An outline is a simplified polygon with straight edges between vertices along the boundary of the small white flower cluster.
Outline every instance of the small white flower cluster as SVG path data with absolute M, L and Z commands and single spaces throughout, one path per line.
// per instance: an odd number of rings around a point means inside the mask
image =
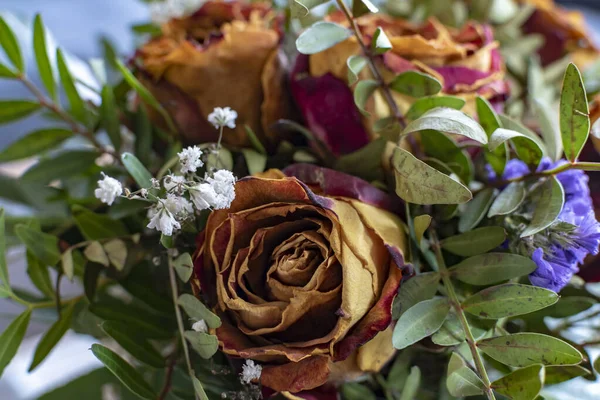
M 96 198 L 100 199 L 100 201 L 111 206 L 115 199 L 123 193 L 123 188 L 120 182 L 113 178 L 102 173 L 103 179 L 98 181 L 98 187 L 94 193 Z
M 242 368 L 242 372 L 240 375 L 240 379 L 242 383 L 248 384 L 259 379 L 262 373 L 262 366 L 258 365 L 252 360 L 246 360 L 246 362 Z
M 192 324 L 192 329 L 197 332 L 206 333 L 208 332 L 208 327 L 206 322 L 202 319 L 201 320 L 194 322 L 193 326 Z
M 162 1 L 157 1 L 150 3 L 150 13 L 152 21 L 159 24 L 162 24 L 173 18 L 180 18 L 196 10 L 203 4 L 205 0 L 166 0 Z
M 237 112 L 228 107 L 220 108 L 222 107 L 217 107 L 208 116 L 208 121 L 215 126 L 216 129 L 220 129 L 226 126 L 233 130 L 236 126 L 235 121 L 238 116 Z

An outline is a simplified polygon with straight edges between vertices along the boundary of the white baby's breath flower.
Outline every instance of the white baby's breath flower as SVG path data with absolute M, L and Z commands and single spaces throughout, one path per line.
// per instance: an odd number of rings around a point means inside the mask
M 159 202 L 156 206 L 150 209 L 149 212 L 150 221 L 147 227 L 151 229 L 155 229 L 160 232 L 167 236 L 172 236 L 173 232 L 179 230 L 181 227 L 180 223 L 178 222 L 170 211 Z
M 207 182 L 210 183 L 217 195 L 217 202 L 212 206 L 216 209 L 221 209 L 228 208 L 235 197 L 235 177 L 230 170 L 221 169 L 215 172 L 212 177 L 207 178 Z
M 184 173 L 192 173 L 196 172 L 198 168 L 202 167 L 204 164 L 201 158 L 202 154 L 202 150 L 197 146 L 191 146 L 184 149 L 177 154 L 180 160 L 181 172 Z
M 217 202 L 217 194 L 213 188 L 209 183 L 202 183 L 197 185 L 190 188 L 188 192 L 193 203 L 197 210 L 201 211 L 209 208 L 214 206 Z
M 163 180 L 163 184 L 166 190 L 169 191 L 177 187 L 181 187 L 185 182 L 185 178 L 183 176 L 171 175 L 167 175 Z
M 184 197 L 178 196 L 175 194 L 169 193 L 166 200 L 164 200 L 164 206 L 170 213 L 174 215 L 177 220 L 182 220 L 187 218 L 193 212 L 193 208 L 191 203 L 186 199 Z
M 208 117 L 208 121 L 215 126 L 216 129 L 226 126 L 232 129 L 236 127 L 235 121 L 238 116 L 237 112 L 229 107 L 216 107 L 213 111 Z
M 208 327 L 205 321 L 203 319 L 198 321 L 197 321 L 192 325 L 192 329 L 197 332 L 207 333 L 208 331 Z
M 259 379 L 262 373 L 262 366 L 258 365 L 252 360 L 246 360 L 246 362 L 242 368 L 242 372 L 240 375 L 240 379 L 242 383 L 248 384 L 254 381 Z
M 100 201 L 111 206 L 115 199 L 115 198 L 123 193 L 123 187 L 119 181 L 109 176 L 103 174 L 104 178 L 98 181 L 98 187 L 94 193 L 96 198 L 100 199 Z

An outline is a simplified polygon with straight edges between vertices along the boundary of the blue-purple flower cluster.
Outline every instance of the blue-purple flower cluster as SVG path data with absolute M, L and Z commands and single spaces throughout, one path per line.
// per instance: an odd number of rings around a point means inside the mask
M 547 235 L 539 240 L 533 239 L 532 243 L 547 243 L 542 247 L 534 247 L 531 256 L 538 267 L 529 277 L 532 284 L 558 292 L 566 285 L 578 270 L 578 265 L 583 262 L 588 254 L 598 254 L 600 243 L 600 223 L 596 220 L 588 183 L 589 179 L 585 172 L 580 170 L 568 170 L 555 175 L 564 188 L 565 202 L 558 219 L 573 226 L 573 230 L 557 235 L 553 235 L 543 232 L 536 235 Z M 529 173 L 529 169 L 523 161 L 513 159 L 508 162 L 503 175 L 503 179 L 514 179 Z M 568 162 L 563 159 L 555 163 L 546 158 L 540 164 L 537 171 L 553 169 Z M 488 176 L 495 180 L 495 175 L 492 171 Z

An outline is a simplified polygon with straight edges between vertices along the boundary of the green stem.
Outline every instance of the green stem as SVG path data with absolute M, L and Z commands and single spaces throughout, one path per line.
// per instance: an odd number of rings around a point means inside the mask
M 484 365 L 483 360 L 477 348 L 476 341 L 472 333 L 467 319 L 454 288 L 453 284 L 451 280 L 441 251 L 441 247 L 433 230 L 431 236 L 433 242 L 432 246 L 435 250 L 436 258 L 438 262 L 439 271 L 442 277 L 443 283 L 447 291 L 450 302 L 461 324 L 477 370 L 485 386 L 485 394 L 489 400 L 495 400 L 495 396 L 491 387 L 491 383 Z
M 574 169 L 576 170 L 595 171 L 600 171 L 600 163 L 588 162 L 575 162 L 573 163 L 567 163 L 548 170 L 537 172 L 530 173 L 522 176 L 511 179 L 504 180 L 499 182 L 494 186 L 504 186 L 510 183 L 523 181 L 534 178 L 545 177 L 556 175 L 563 172 Z

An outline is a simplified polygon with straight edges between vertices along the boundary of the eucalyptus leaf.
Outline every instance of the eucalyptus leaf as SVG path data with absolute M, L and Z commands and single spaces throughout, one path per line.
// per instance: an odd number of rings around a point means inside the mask
M 122 384 L 139 397 L 148 400 L 154 400 L 157 398 L 157 394 L 152 388 L 134 368 L 113 351 L 99 344 L 92 344 L 91 350 L 95 357 L 99 359 L 106 367 L 111 372 L 120 380 Z
M 58 245 L 58 237 L 44 233 L 38 230 L 19 223 L 15 228 L 16 235 L 18 236 L 21 241 L 34 256 L 48 266 L 55 266 L 61 258 Z
M 118 344 L 130 354 L 142 362 L 150 366 L 157 368 L 164 367 L 165 361 L 159 352 L 144 338 L 136 336 L 136 335 L 125 322 L 113 321 L 104 321 L 101 326 L 102 330 L 109 336 L 115 340 Z
M 379 83 L 374 80 L 360 80 L 356 85 L 354 91 L 354 101 L 356 105 L 363 114 L 368 115 L 369 114 L 365 107 L 367 103 L 375 91 L 379 87 Z
M 64 128 L 47 128 L 35 131 L 28 134 L 15 141 L 0 152 L 0 162 L 6 162 L 39 155 L 45 151 L 53 148 L 57 146 L 74 135 L 72 131 Z
M 41 106 L 38 102 L 26 100 L 0 100 L 0 124 L 12 122 L 26 117 L 30 115 L 39 110 Z
M 62 271 L 69 280 L 73 280 L 74 274 L 74 263 L 72 249 L 68 248 L 61 256 Z
M 484 319 L 497 319 L 516 316 L 530 313 L 544 308 L 550 306 L 558 301 L 559 296 L 553 291 L 539 287 L 519 284 L 503 284 L 505 285 L 494 286 L 483 290 L 467 298 L 462 304 L 462 308 L 469 313 Z
M 70 105 L 70 113 L 79 121 L 86 122 L 86 112 L 84 103 L 77 90 L 74 79 L 69 70 L 64 56 L 61 50 L 57 48 L 56 55 L 57 65 L 61 83 Z
M 95 160 L 101 155 L 97 151 L 76 150 L 72 151 L 65 151 L 51 158 L 42 159 L 31 167 L 22 175 L 21 179 L 25 181 L 36 182 L 41 182 L 48 183 L 57 179 L 62 180 L 86 171 L 95 165 Z
M 450 310 L 450 305 L 447 299 L 443 298 L 433 298 L 435 299 L 426 300 L 416 304 L 401 315 L 394 329 L 392 340 L 393 346 L 399 350 L 403 349 L 435 333 L 443 324 Z
M 426 230 L 427 230 L 430 225 L 432 219 L 430 215 L 424 214 L 418 216 L 414 218 L 414 222 L 413 222 L 415 230 L 415 235 L 417 243 L 420 243 Z
M 560 129 L 565 155 L 569 161 L 574 162 L 578 157 L 588 137 L 590 129 L 590 124 L 589 109 L 586 92 L 580 72 L 576 65 L 572 63 L 566 68 L 561 95 L 560 106 Z
M 57 100 L 57 91 L 55 75 L 49 57 L 46 35 L 46 30 L 41 17 L 38 13 L 34 18 L 33 37 L 33 46 L 39 74 L 43 84 L 52 99 Z
M 126 169 L 136 182 L 141 188 L 151 188 L 152 186 L 151 179 L 152 181 L 152 176 L 150 172 L 144 166 L 135 155 L 126 152 L 122 154 L 121 159 Z
M 531 236 L 542 231 L 552 225 L 557 219 L 563 207 L 565 199 L 564 190 L 561 184 L 555 176 L 549 176 L 537 191 L 537 195 L 535 198 L 535 206 L 531 222 L 521 234 L 521 238 Z
M 88 240 L 95 240 L 108 239 L 116 237 L 127 236 L 128 232 L 126 227 L 122 221 L 116 220 L 113 219 L 104 214 L 99 214 L 77 205 L 72 207 L 72 210 L 76 224 L 83 236 Z
M 455 313 L 451 312 L 449 314 L 441 328 L 431 337 L 432 342 L 440 346 L 453 346 L 457 345 L 461 343 L 465 340 L 465 334 L 462 326 Z
M 118 271 L 123 271 L 127 257 L 128 252 L 127 247 L 123 240 L 118 239 L 114 239 L 104 244 L 104 249 L 108 258 L 110 262 Z
M 484 384 L 474 371 L 470 369 L 464 360 L 456 353 L 452 353 L 448 368 L 448 375 L 446 381 L 446 386 L 450 394 L 456 397 L 475 396 L 483 393 L 485 386 Z
M 74 308 L 77 302 L 71 302 L 62 310 L 59 318 L 48 330 L 38 343 L 31 363 L 28 372 L 30 372 L 36 368 L 48 355 L 64 335 L 70 327 L 72 321 Z
M 550 106 L 542 101 L 534 99 L 532 106 L 534 113 L 539 121 L 541 133 L 545 143 L 548 155 L 553 161 L 557 161 L 561 159 L 563 152 L 563 147 L 559 130 L 559 120 L 555 117 L 556 113 L 552 110 Z
M 263 172 L 267 164 L 267 156 L 256 151 L 251 149 L 242 149 L 242 152 L 246 161 L 246 166 L 247 164 L 249 174 L 252 175 Z
M 307 16 L 311 9 L 325 3 L 330 0 L 290 0 L 290 6 L 291 16 L 295 18 L 301 18 Z
M 576 315 L 589 309 L 597 303 L 595 299 L 590 297 L 576 296 L 567 296 L 569 297 L 562 296 L 556 304 L 543 310 L 543 316 L 548 316 L 554 318 L 565 318 Z
M 191 331 L 185 331 L 184 334 L 185 338 L 189 341 L 192 347 L 202 358 L 207 359 L 211 358 L 218 350 L 218 340 L 216 336 L 201 332 Z
M 460 256 L 467 257 L 485 253 L 498 247 L 506 240 L 506 233 L 503 227 L 494 226 L 480 228 L 447 238 L 441 241 L 442 248 L 447 251 Z
M 527 194 L 524 182 L 512 182 L 495 198 L 488 212 L 488 217 L 491 217 L 499 215 L 507 215 L 516 211 L 521 205 L 525 199 Z
M 415 132 L 426 130 L 435 130 L 451 134 L 461 135 L 483 144 L 487 144 L 488 140 L 486 133 L 480 125 L 471 118 L 462 112 L 454 109 L 444 107 L 440 107 L 429 111 L 424 114 L 419 118 L 408 124 L 401 135 L 406 135 Z
M 14 32 L 2 17 L 0 15 L 0 45 L 12 63 L 17 69 L 21 73 L 25 72 L 25 66 L 24 61 L 20 47 L 19 43 Z
M 108 257 L 101 244 L 97 241 L 94 241 L 87 245 L 83 253 L 87 259 L 93 262 L 104 266 L 105 267 L 109 267 L 109 261 Z
M 442 84 L 437 79 L 430 75 L 416 71 L 408 71 L 397 75 L 389 85 L 391 89 L 399 93 L 413 97 L 418 98 L 435 95 L 442 90 Z
M 395 171 L 396 183 L 396 192 L 399 197 L 408 202 L 419 204 L 458 204 L 467 202 L 472 198 L 472 194 L 464 185 L 423 162 L 407 151 L 397 147 L 394 152 L 392 162 Z
M 529 274 L 535 270 L 537 266 L 531 258 L 509 253 L 488 253 L 469 258 L 450 268 L 450 272 L 454 278 L 469 284 L 483 286 L 493 284 Z
M 593 374 L 589 370 L 577 365 L 572 366 L 549 366 L 545 367 L 545 385 L 551 385 L 561 383 L 578 377 Z
M 183 253 L 174 260 L 173 261 L 173 266 L 176 272 L 180 279 L 184 282 L 188 282 L 191 277 L 193 273 L 193 269 L 194 265 L 192 258 L 189 253 Z
M 392 310 L 393 319 L 396 320 L 406 311 L 418 303 L 433 298 L 437 290 L 440 278 L 440 274 L 436 272 L 426 272 L 415 276 L 403 283 L 400 287 L 398 294 L 394 300 Z
M 336 23 L 320 21 L 312 25 L 301 34 L 296 41 L 296 46 L 298 51 L 303 54 L 314 54 L 328 49 L 350 37 L 352 34 L 350 30 Z
M 378 27 L 373 35 L 373 38 L 371 44 L 373 53 L 378 54 L 382 54 L 392 49 L 392 45 L 389 39 L 382 28 Z
M 14 320 L 12 321 L 0 336 L 0 375 L 1 377 L 6 367 L 15 355 L 25 335 L 31 315 L 31 309 L 28 308 Z
M 418 99 L 413 102 L 410 108 L 406 113 L 405 118 L 412 121 L 420 117 L 428 111 L 435 108 L 442 107 L 458 110 L 462 109 L 466 103 L 464 99 L 452 96 L 430 96 L 428 97 L 423 97 Z
M 497 129 L 502 127 L 499 117 L 489 102 L 485 98 L 478 96 L 476 100 L 476 106 L 479 122 L 489 138 L 490 138 Z M 500 146 L 493 151 L 485 152 L 485 156 L 486 160 L 490 165 L 498 176 L 502 175 L 509 158 L 508 145 L 505 143 L 504 145 Z
M 215 329 L 221 326 L 221 321 L 219 317 L 212 313 L 202 302 L 192 295 L 188 294 L 182 294 L 178 299 L 178 303 L 185 311 L 188 316 L 193 319 L 197 321 L 204 320 L 207 324 L 209 328 Z
M 352 55 L 347 59 L 348 75 L 348 85 L 352 85 L 358 81 L 358 76 L 361 71 L 368 65 L 368 60 L 364 56 L 360 55 Z
M 532 365 L 528 367 L 516 370 L 509 374 L 493 382 L 491 386 L 494 390 L 512 400 L 532 400 L 537 398 L 544 384 L 544 367 L 540 365 Z
M 488 146 L 490 151 L 493 152 L 500 146 L 510 140 L 513 144 L 518 157 L 527 164 L 530 165 L 537 166 L 543 157 L 543 151 L 540 145 L 539 140 L 535 140 L 519 132 L 512 130 L 502 128 L 498 128 L 491 136 Z
M 486 215 L 491 204 L 494 199 L 494 189 L 490 188 L 486 188 L 477 194 L 472 201 L 468 202 L 464 211 L 459 218 L 458 230 L 462 233 L 468 232 L 478 226 L 485 216 Z
M 506 365 L 517 367 L 524 367 L 536 364 L 551 365 L 576 365 L 583 361 L 583 357 L 579 351 L 566 342 L 554 337 L 537 333 L 518 333 L 480 340 L 477 344 L 478 348 L 483 352 L 494 359 Z
M 503 128 L 511 131 L 515 131 L 527 137 L 532 141 L 536 143 L 538 147 L 542 150 L 543 156 L 547 152 L 544 144 L 541 140 L 539 136 L 520 122 L 505 115 L 499 113 L 498 117 L 500 120 Z M 520 149 L 523 155 L 527 156 L 528 152 L 527 149 L 522 149 L 516 148 L 517 154 Z M 524 139 L 519 139 L 524 142 Z M 521 155 L 518 156 L 521 157 Z
M 369 0 L 352 0 L 352 14 L 355 18 L 359 17 L 368 13 L 376 13 L 380 10 Z

